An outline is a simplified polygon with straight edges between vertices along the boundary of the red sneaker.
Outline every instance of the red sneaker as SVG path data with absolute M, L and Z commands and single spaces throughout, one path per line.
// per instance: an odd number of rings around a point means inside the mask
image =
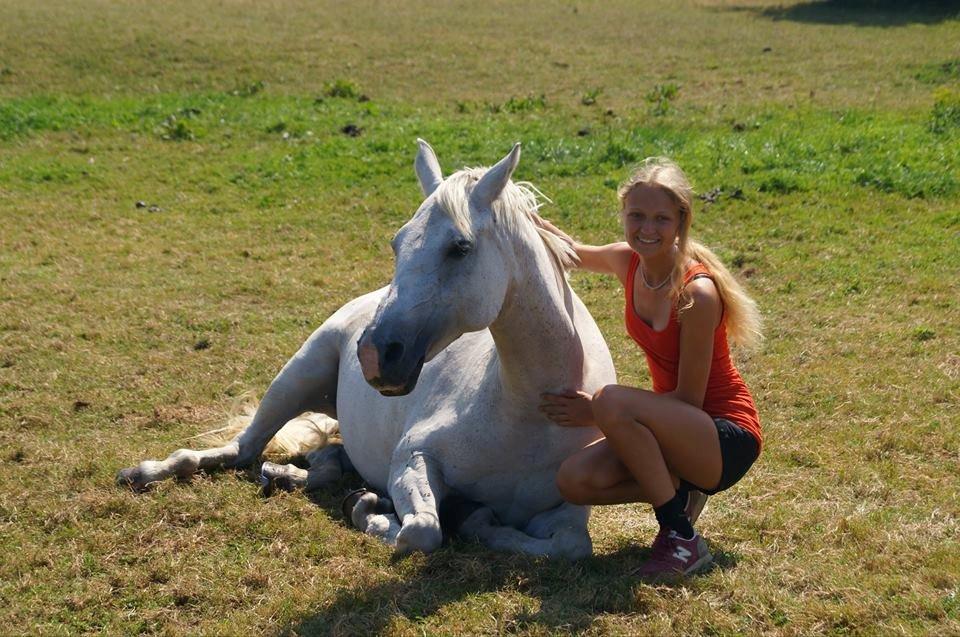
M 652 553 L 656 553 L 661 550 L 665 550 L 659 547 L 668 541 L 671 530 L 667 527 L 661 526 L 651 545 Z
M 633 572 L 644 579 L 653 580 L 669 579 L 693 574 L 711 563 L 712 557 L 702 537 L 697 532 L 692 539 L 681 538 L 675 532 L 662 529 L 655 540 L 649 559 L 638 569 Z

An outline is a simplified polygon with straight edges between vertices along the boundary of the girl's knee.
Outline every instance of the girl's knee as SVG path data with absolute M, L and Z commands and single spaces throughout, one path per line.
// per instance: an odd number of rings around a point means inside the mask
M 558 473 L 556 483 L 561 495 L 566 502 L 577 505 L 589 505 L 593 503 L 591 497 L 592 491 L 581 481 L 575 478 L 565 477 L 561 477 Z
M 591 404 L 595 419 L 598 424 L 604 424 L 613 422 L 621 418 L 623 412 L 622 387 L 612 384 L 607 385 L 596 391 L 593 395 Z
M 588 482 L 590 476 L 584 473 L 577 458 L 569 458 L 561 464 L 555 479 L 555 483 L 564 500 L 573 504 L 583 505 L 590 504 L 589 497 L 591 490 Z
M 634 426 L 639 424 L 635 417 L 637 398 L 637 391 L 618 385 L 607 385 L 594 393 L 592 407 L 596 424 L 605 434 L 609 430 L 622 425 Z

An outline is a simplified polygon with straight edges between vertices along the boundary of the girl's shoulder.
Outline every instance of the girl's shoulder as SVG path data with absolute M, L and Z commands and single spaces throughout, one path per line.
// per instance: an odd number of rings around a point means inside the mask
M 636 254 L 625 241 L 606 245 L 607 254 L 606 257 L 610 268 L 624 286 L 626 286 L 632 260 Z
M 715 327 L 722 317 L 722 302 L 719 291 L 708 270 L 702 266 L 687 270 L 683 292 L 686 306 L 680 314 L 679 318 L 682 324 L 697 322 Z

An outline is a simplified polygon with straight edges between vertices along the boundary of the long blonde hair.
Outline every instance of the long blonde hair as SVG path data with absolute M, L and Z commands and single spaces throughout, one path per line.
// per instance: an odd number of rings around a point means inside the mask
M 678 299 L 678 314 L 693 306 L 693 301 L 684 290 L 684 265 L 688 259 L 701 263 L 710 271 L 724 307 L 724 316 L 728 336 L 734 344 L 747 348 L 755 346 L 762 340 L 761 321 L 757 305 L 717 256 L 706 246 L 690 238 L 689 233 L 693 215 L 692 205 L 694 192 L 685 174 L 676 163 L 664 157 L 652 157 L 643 161 L 630 177 L 619 186 L 618 193 L 622 213 L 627 195 L 634 187 L 645 185 L 660 188 L 670 196 L 677 205 L 680 217 L 677 243 L 679 254 L 670 277 L 672 295 Z

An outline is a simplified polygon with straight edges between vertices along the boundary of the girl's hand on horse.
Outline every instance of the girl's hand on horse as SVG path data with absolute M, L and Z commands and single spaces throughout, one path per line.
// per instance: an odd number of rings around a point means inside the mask
M 592 407 L 592 395 L 582 391 L 565 394 L 541 394 L 541 398 L 544 402 L 539 406 L 539 410 L 558 425 L 568 427 L 583 427 L 595 425 Z

